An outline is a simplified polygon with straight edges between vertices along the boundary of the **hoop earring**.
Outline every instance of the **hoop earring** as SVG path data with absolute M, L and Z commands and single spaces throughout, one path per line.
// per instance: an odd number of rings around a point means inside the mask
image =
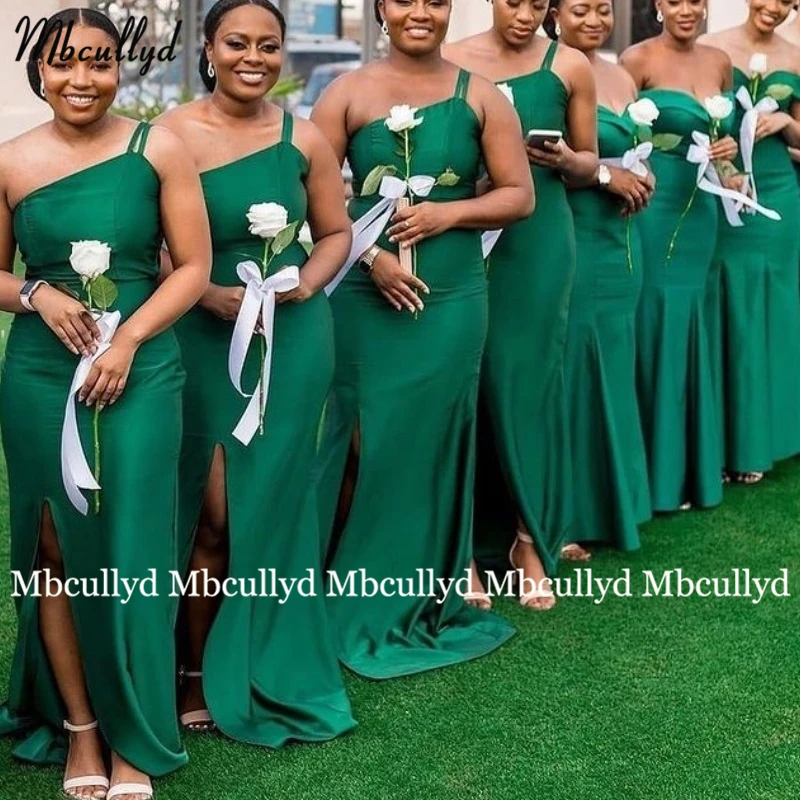
M 706 9 L 704 9 L 703 14 L 703 19 L 706 20 L 707 20 L 708 16 L 708 10 Z
M 213 79 L 215 76 L 215 70 L 213 64 L 209 62 L 208 68 L 207 69 L 207 73 L 208 77 Z
M 560 24 L 556 23 L 555 29 L 555 33 L 557 37 L 561 37 L 562 30 Z
M 658 10 L 656 17 L 658 22 L 663 24 L 664 20 L 664 18 L 663 14 L 661 10 Z
M 386 36 L 388 36 L 389 32 L 388 25 L 387 23 L 384 19 L 381 26 L 381 29 L 382 33 Z

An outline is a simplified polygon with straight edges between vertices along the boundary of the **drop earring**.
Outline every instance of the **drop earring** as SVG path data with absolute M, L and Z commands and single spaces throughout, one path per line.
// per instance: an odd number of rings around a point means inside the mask
M 560 24 L 556 23 L 555 29 L 555 33 L 557 37 L 561 37 L 562 30 Z
M 214 78 L 215 76 L 215 71 L 214 67 L 212 63 L 209 63 L 207 70 L 207 74 L 209 78 Z
M 659 9 L 656 16 L 658 22 L 663 24 L 664 20 L 663 12 Z
M 382 22 L 381 29 L 382 33 L 386 36 L 388 36 L 389 31 L 387 22 L 385 20 Z
M 41 83 L 40 86 L 40 94 L 42 98 L 45 98 L 46 96 L 45 88 L 43 83 Z

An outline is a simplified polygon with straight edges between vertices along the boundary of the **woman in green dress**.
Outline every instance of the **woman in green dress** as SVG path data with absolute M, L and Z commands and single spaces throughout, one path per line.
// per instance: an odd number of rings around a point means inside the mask
M 721 312 L 722 404 L 724 419 L 724 466 L 732 481 L 747 484 L 758 483 L 777 461 L 800 453 L 800 413 L 797 399 L 800 392 L 800 270 L 800 198 L 788 147 L 800 147 L 800 50 L 775 33 L 792 9 L 792 0 L 751 0 L 747 20 L 741 25 L 704 38 L 708 44 L 727 52 L 734 64 L 734 87 L 737 92 L 740 168 L 751 174 L 751 186 L 760 203 L 782 215 L 779 222 L 757 215 L 745 215 L 743 227 L 721 226 L 719 254 Z
M 75 23 L 68 39 L 76 54 L 117 47 L 119 35 L 108 18 L 94 11 L 70 9 L 53 16 L 27 62 L 31 87 L 51 105 L 54 118 L 0 147 L 0 308 L 17 314 L 8 339 L 0 395 L 0 419 L 9 478 L 12 568 L 27 582 L 44 569 L 54 578 L 87 581 L 53 597 L 25 591 L 16 599 L 19 625 L 7 703 L 0 717 L 0 731 L 24 736 L 13 752 L 18 758 L 38 764 L 66 762 L 64 790 L 69 796 L 145 800 L 153 795 L 149 777 L 165 775 L 186 763 L 175 712 L 175 657 L 173 627 L 177 608 L 169 572 L 177 568 L 175 523 L 183 377 L 177 341 L 170 326 L 197 301 L 207 286 L 210 263 L 210 237 L 198 174 L 188 153 L 174 134 L 107 113 L 118 89 L 118 63 L 57 53 L 51 64 L 45 58 L 59 24 Z M 158 286 L 157 253 L 165 235 L 176 267 L 170 278 Z M 27 270 L 25 283 L 11 273 L 16 245 Z M 110 774 L 103 761 L 103 745 L 111 749 Z M 113 571 L 135 591 L 115 586 Z M 92 315 L 77 295 L 91 302 Z
M 570 540 L 573 491 L 564 364 L 571 290 L 575 269 L 575 232 L 565 182 L 578 186 L 590 185 L 596 173 L 596 97 L 591 67 L 583 54 L 536 35 L 549 11 L 544 0 L 496 0 L 493 5 L 494 24 L 490 30 L 463 40 L 448 50 L 448 58 L 500 85 L 514 105 L 525 134 L 534 128 L 560 132 L 540 148 L 528 147 L 530 166 L 537 190 L 537 211 L 505 230 L 488 258 L 490 324 L 482 379 L 483 415 L 476 489 L 476 552 L 496 563 L 513 542 L 510 562 L 538 586 L 522 594 L 522 604 L 536 610 L 548 610 L 556 600 L 541 582 L 555 570 L 562 545 Z
M 598 94 L 598 132 L 600 163 L 593 187 L 568 192 L 574 216 L 577 248 L 577 267 L 570 309 L 566 364 L 573 465 L 573 525 L 571 534 L 574 541 L 610 544 L 624 551 L 639 548 L 638 525 L 651 517 L 647 465 L 636 391 L 636 311 L 642 283 L 642 246 L 634 216 L 650 203 L 655 184 L 645 162 L 651 146 L 639 140 L 657 112 L 652 104 L 633 105 L 638 93 L 628 72 L 597 54 L 612 34 L 615 16 L 610 0 L 560 0 L 545 25 L 552 36 L 560 29 L 560 42 L 584 52 L 591 63 Z
M 638 311 L 637 352 L 640 408 L 648 460 L 653 511 L 670 512 L 690 505 L 709 507 L 722 502 L 722 455 L 715 369 L 710 342 L 716 314 L 707 302 L 717 238 L 719 199 L 698 187 L 698 165 L 687 160 L 694 132 L 708 136 L 713 125 L 704 101 L 732 88 L 731 60 L 722 51 L 695 43 L 706 19 L 706 2 L 680 4 L 657 0 L 656 7 L 664 32 L 625 51 L 620 62 L 632 75 L 641 97 L 653 100 L 661 112 L 653 127 L 657 146 L 650 161 L 658 183 L 652 203 L 639 217 L 640 235 L 647 244 L 643 265 L 643 288 Z M 711 161 L 735 158 L 737 151 L 736 142 L 722 130 L 706 154 Z
M 800 47 L 800 5 L 795 1 L 794 6 L 796 12 L 794 18 L 790 23 L 783 26 L 779 31 L 783 38 L 795 46 Z M 790 155 L 794 164 L 798 183 L 800 186 L 800 148 L 789 147 Z
M 349 271 L 332 293 L 338 363 L 323 432 L 319 481 L 321 517 L 329 530 L 338 504 L 338 520 L 329 555 L 333 578 L 330 601 L 341 660 L 357 673 L 378 680 L 460 663 L 492 651 L 514 634 L 507 622 L 464 604 L 472 552 L 472 502 L 478 381 L 487 323 L 487 291 L 479 231 L 502 226 L 530 212 L 533 197 L 518 124 L 507 102 L 494 87 L 442 59 L 440 47 L 450 21 L 451 3 L 420 0 L 378 0 L 375 11 L 389 38 L 389 56 L 339 78 L 321 98 L 312 115 L 332 143 L 341 162 L 346 156 L 354 174 L 354 198 L 349 206 L 356 235 L 350 258 L 364 254 L 366 263 Z M 493 189 L 481 197 L 474 196 L 482 161 L 492 179 Z M 411 205 L 387 220 L 409 184 L 414 192 Z M 445 595 L 432 581 L 461 581 Z M 347 578 L 355 580 L 354 595 L 348 597 Z M 343 484 L 349 452 L 351 467 Z
M 312 123 L 296 120 L 265 98 L 280 77 L 286 29 L 283 16 L 269 0 L 221 0 L 208 11 L 200 73 L 211 95 L 168 112 L 160 121 L 184 139 L 199 168 L 210 219 L 213 248 L 211 284 L 199 304 L 176 327 L 188 380 L 184 396 L 184 439 L 180 476 L 180 525 L 182 562 L 194 576 L 206 571 L 215 580 L 259 581 L 266 569 L 285 581 L 313 578 L 314 596 L 303 596 L 299 585 L 288 597 L 246 596 L 242 591 L 224 599 L 201 586 L 196 597 L 186 597 L 182 618 L 184 689 L 180 700 L 181 722 L 194 731 L 214 726 L 233 739 L 275 748 L 291 741 L 326 741 L 354 728 L 328 622 L 320 573 L 318 517 L 311 475 L 320 419 L 333 374 L 334 345 L 331 310 L 322 289 L 344 261 L 351 241 L 340 169 L 330 145 Z M 268 391 L 261 430 L 257 405 L 248 431 L 245 420 L 248 404 L 228 374 L 239 336 L 253 331 L 262 304 L 272 291 L 276 303 L 274 325 L 264 350 L 250 344 L 240 385 L 258 401 L 260 379 Z M 307 218 L 316 243 L 310 258 L 296 236 Z M 256 224 L 275 255 L 266 267 L 262 262 L 266 241 L 253 233 Z M 244 280 L 240 261 L 257 264 L 256 276 Z M 245 329 L 250 294 L 255 300 L 255 313 Z M 261 378 L 265 349 L 270 362 L 269 379 Z

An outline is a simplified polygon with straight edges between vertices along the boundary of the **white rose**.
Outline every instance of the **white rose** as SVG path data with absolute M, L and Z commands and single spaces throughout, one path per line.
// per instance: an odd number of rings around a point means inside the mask
M 250 223 L 249 232 L 262 238 L 273 238 L 288 225 L 288 214 L 287 209 L 277 203 L 262 203 L 252 205 L 247 213 L 247 218 Z
M 497 87 L 509 101 L 513 106 L 514 102 L 514 98 L 513 91 L 511 87 L 508 83 L 497 84 Z
M 422 123 L 424 118 L 417 119 L 415 116 L 419 109 L 411 107 L 407 105 L 400 105 L 391 107 L 389 116 L 385 122 L 386 126 L 394 133 L 398 133 L 415 128 Z
M 70 258 L 70 263 L 73 269 L 81 278 L 84 285 L 89 281 L 96 278 L 106 272 L 110 266 L 111 248 L 105 243 L 95 240 L 84 240 L 71 243 L 72 248 Z
M 754 75 L 764 76 L 767 72 L 768 68 L 768 59 L 766 54 L 760 53 L 754 53 L 749 64 L 749 69 L 751 74 Z
M 313 241 L 309 224 L 306 222 L 304 222 L 300 229 L 298 236 L 298 242 L 302 244 L 313 244 Z
M 733 105 L 732 100 L 720 95 L 706 99 L 704 104 L 707 112 L 713 121 L 721 121 L 727 119 L 733 111 Z
M 648 98 L 644 98 L 631 104 L 628 108 L 629 115 L 635 124 L 642 126 L 651 127 L 660 114 L 660 111 L 654 102 Z

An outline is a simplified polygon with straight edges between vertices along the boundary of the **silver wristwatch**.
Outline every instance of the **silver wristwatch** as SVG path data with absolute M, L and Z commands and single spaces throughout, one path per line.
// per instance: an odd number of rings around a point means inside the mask
M 21 305 L 28 311 L 32 312 L 35 310 L 31 303 L 34 294 L 40 287 L 49 285 L 45 280 L 27 280 L 23 285 L 20 291 L 19 297 Z
M 609 168 L 605 164 L 600 164 L 598 168 L 597 177 L 597 182 L 600 187 L 605 188 L 610 185 L 612 178 Z

